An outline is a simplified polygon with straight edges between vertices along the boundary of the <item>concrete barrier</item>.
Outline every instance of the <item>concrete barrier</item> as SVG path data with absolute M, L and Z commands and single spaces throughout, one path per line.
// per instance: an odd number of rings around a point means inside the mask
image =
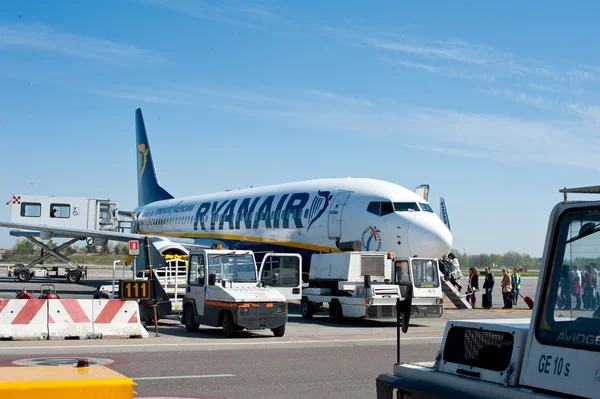
M 97 334 L 95 334 L 92 321 L 93 319 L 93 307 L 92 300 L 86 299 L 82 300 L 72 299 L 53 299 L 48 301 L 48 327 L 49 339 L 71 339 L 69 338 L 86 339 L 97 338 Z
M 0 339 L 25 340 L 44 340 L 48 338 L 48 307 L 47 300 L 12 299 L 8 300 L 0 300 Z
M 12 299 L 10 300 L 0 300 L 0 339 L 21 340 L 39 340 L 58 339 L 131 338 L 148 338 L 149 334 L 141 323 L 139 313 L 139 304 L 135 301 L 127 301 L 99 299 L 69 300 L 51 299 L 47 300 L 25 299 Z
M 93 325 L 95 334 L 105 338 L 128 338 L 135 337 L 148 338 L 149 334 L 140 322 L 139 309 L 139 304 L 135 301 L 127 301 L 103 299 L 94 299 L 92 312 L 93 316 Z

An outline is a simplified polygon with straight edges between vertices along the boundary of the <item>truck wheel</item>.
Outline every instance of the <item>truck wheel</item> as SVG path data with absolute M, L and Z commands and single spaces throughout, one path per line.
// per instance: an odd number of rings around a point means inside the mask
M 314 304 L 305 297 L 305 298 L 302 299 L 301 306 L 301 314 L 304 319 L 312 319 L 312 318 L 315 313 L 315 308 Z
M 343 323 L 343 319 L 344 319 L 342 307 L 339 301 L 335 300 L 329 303 L 329 316 L 334 319 L 337 324 L 339 324 Z
M 273 329 L 272 330 L 273 333 L 275 337 L 280 337 L 284 336 L 285 330 L 285 324 L 277 328 Z
M 183 318 L 183 321 L 182 321 L 185 326 L 186 330 L 189 332 L 197 332 L 199 328 L 199 324 L 194 323 L 194 320 L 195 314 L 193 306 L 189 305 L 185 307 Z
M 81 278 L 81 274 L 77 271 L 73 271 L 75 270 L 68 272 L 66 277 L 68 281 L 69 282 L 74 284 L 78 282 Z
M 236 330 L 236 326 L 233 320 L 233 318 L 230 312 L 225 312 L 223 318 L 223 334 L 225 338 L 229 338 L 233 336 L 235 334 Z
M 22 282 L 26 282 L 30 280 L 31 276 L 30 271 L 26 269 L 22 269 L 17 272 L 17 279 Z

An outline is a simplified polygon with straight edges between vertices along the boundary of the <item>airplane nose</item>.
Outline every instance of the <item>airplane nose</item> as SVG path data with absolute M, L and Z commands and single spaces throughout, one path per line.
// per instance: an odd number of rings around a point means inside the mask
M 409 248 L 411 256 L 428 257 L 440 257 L 448 252 L 452 246 L 453 240 L 452 234 L 439 218 L 434 214 L 425 214 L 423 213 L 412 220 L 408 226 L 409 244 Z

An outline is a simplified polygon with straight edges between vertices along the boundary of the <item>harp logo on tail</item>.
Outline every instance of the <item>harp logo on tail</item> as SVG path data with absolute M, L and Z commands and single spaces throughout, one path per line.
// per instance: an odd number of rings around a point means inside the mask
M 138 147 L 138 152 L 139 150 L 138 156 L 139 178 L 138 185 L 140 184 L 147 164 L 147 158 L 149 151 L 146 147 L 145 144 L 140 144 Z

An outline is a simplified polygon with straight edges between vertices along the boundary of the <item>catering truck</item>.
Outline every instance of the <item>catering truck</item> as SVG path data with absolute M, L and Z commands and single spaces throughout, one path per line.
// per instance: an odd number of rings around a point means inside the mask
M 437 356 L 428 364 L 415 365 L 402 363 L 400 357 L 400 329 L 397 334 L 398 355 L 391 374 L 380 374 L 376 380 L 377 399 L 420 398 L 600 398 L 600 308 L 594 296 L 593 284 L 594 272 L 600 264 L 600 201 L 572 201 L 567 199 L 567 193 L 600 194 L 600 186 L 560 190 L 565 198 L 554 207 L 550 216 L 533 309 L 530 319 L 517 319 L 499 322 L 492 320 L 448 321 Z M 398 325 L 406 334 L 408 327 L 408 304 L 398 302 Z M 584 282 L 579 297 L 578 281 Z
M 417 317 L 441 317 L 443 313 L 443 298 L 437 260 L 417 258 L 396 259 L 392 253 L 369 251 L 356 251 L 352 252 L 312 254 L 308 285 L 302 290 L 301 313 L 303 318 L 310 319 L 318 312 L 323 310 L 323 304 L 328 304 L 329 316 L 341 324 L 345 318 L 390 319 L 396 318 L 396 301 L 407 295 L 407 286 L 413 286 L 413 315 Z

